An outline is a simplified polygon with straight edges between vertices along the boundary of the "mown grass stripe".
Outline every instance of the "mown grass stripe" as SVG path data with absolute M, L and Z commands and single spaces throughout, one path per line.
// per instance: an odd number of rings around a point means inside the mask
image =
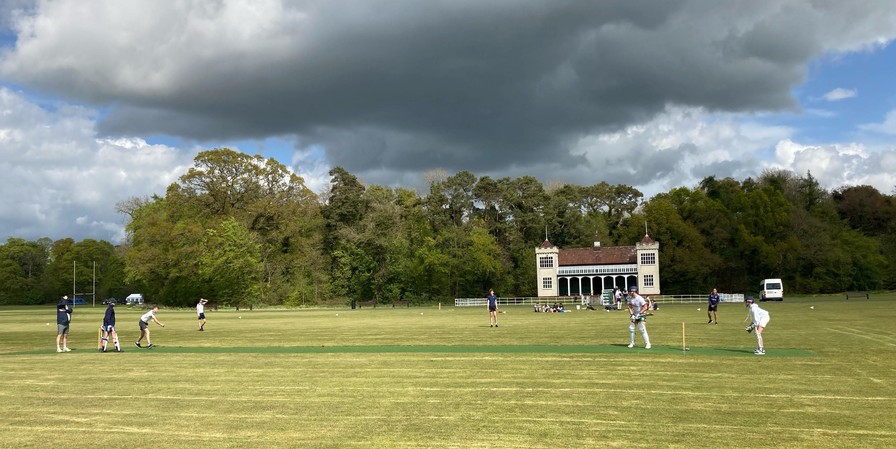
M 679 354 L 683 356 L 741 356 L 758 357 L 752 353 L 752 349 L 738 348 L 692 348 L 684 352 L 680 347 L 654 346 L 649 350 L 642 347 L 629 348 L 624 345 L 439 345 L 352 345 L 331 346 L 316 346 L 229 347 L 201 346 L 158 346 L 152 350 L 131 348 L 125 352 L 212 354 L 245 353 L 271 354 L 282 353 L 290 354 L 329 353 L 551 353 L 555 354 L 592 353 L 612 353 L 645 356 L 656 354 Z M 787 348 L 779 348 L 769 352 L 763 357 L 806 357 L 817 356 L 815 352 L 803 349 Z M 4 355 L 30 355 L 51 354 L 64 357 L 74 354 L 97 353 L 92 350 L 76 350 L 71 353 L 61 354 L 45 351 L 37 351 L 10 353 Z

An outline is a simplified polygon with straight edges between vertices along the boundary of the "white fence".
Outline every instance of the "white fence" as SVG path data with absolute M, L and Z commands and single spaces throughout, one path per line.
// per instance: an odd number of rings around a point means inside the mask
M 552 303 L 557 302 L 565 304 L 576 304 L 585 305 L 592 304 L 596 306 L 605 304 L 598 295 L 592 296 L 583 296 L 549 297 L 523 297 L 497 298 L 498 305 L 532 305 L 535 303 Z M 650 296 L 656 303 L 661 304 L 690 303 L 704 303 L 708 302 L 708 294 L 692 294 L 690 295 L 658 295 Z M 455 306 L 459 307 L 476 306 L 485 307 L 487 298 L 481 297 L 479 298 L 455 298 Z M 744 294 L 737 294 L 719 293 L 721 302 L 744 302 Z
M 654 301 L 661 304 L 684 303 L 708 303 L 708 294 L 699 294 L 697 295 L 662 295 L 650 296 Z M 719 293 L 721 303 L 722 302 L 744 302 L 744 294 L 735 294 Z

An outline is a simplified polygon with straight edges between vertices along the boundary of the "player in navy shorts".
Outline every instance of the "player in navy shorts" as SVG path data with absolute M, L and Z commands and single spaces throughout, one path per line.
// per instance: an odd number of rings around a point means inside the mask
M 718 305 L 720 301 L 720 297 L 718 293 L 716 288 L 713 288 L 711 293 L 709 294 L 708 301 L 707 313 L 708 319 L 708 324 L 718 324 L 717 317 L 717 311 Z
M 487 306 L 489 311 L 490 319 L 490 327 L 498 327 L 497 316 L 498 308 L 497 301 L 497 297 L 495 294 L 493 289 L 489 289 L 489 294 L 487 298 Z

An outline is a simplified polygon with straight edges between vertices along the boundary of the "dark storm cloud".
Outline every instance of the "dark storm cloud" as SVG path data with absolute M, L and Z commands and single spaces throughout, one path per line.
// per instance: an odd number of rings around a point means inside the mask
M 167 134 L 203 141 L 295 135 L 298 141 L 323 147 L 330 162 L 356 172 L 391 170 L 396 173 L 439 167 L 451 172 L 489 167 L 496 171 L 545 166 L 562 167 L 581 163 L 581 157 L 570 154 L 570 142 L 591 134 L 614 130 L 651 119 L 671 105 L 695 106 L 711 111 L 765 111 L 797 108 L 789 92 L 805 78 L 806 63 L 830 49 L 853 48 L 892 33 L 893 2 L 792 2 L 642 1 L 469 1 L 423 2 L 410 1 L 259 3 L 252 9 L 203 4 L 136 3 L 136 13 L 119 6 L 93 19 L 92 26 L 52 26 L 52 20 L 72 11 L 55 5 L 44 5 L 45 20 L 21 32 L 19 46 L 1 60 L 3 71 L 22 83 L 107 108 L 98 130 L 105 135 Z M 679 152 L 674 150 L 651 154 L 645 148 L 640 167 L 659 176 L 669 173 Z M 135 15 L 142 18 L 139 29 L 123 29 Z M 119 41 L 105 38 L 118 32 L 126 37 Z M 78 56 L 58 60 L 59 53 Z

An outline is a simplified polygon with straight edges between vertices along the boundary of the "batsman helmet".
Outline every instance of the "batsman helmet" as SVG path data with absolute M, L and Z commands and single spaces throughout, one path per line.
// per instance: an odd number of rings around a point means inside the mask
M 754 302 L 754 298 L 751 296 L 747 296 L 745 299 L 745 304 L 748 305 L 753 304 Z
M 638 287 L 635 285 L 631 285 L 628 290 L 631 292 L 636 292 L 638 291 Z

